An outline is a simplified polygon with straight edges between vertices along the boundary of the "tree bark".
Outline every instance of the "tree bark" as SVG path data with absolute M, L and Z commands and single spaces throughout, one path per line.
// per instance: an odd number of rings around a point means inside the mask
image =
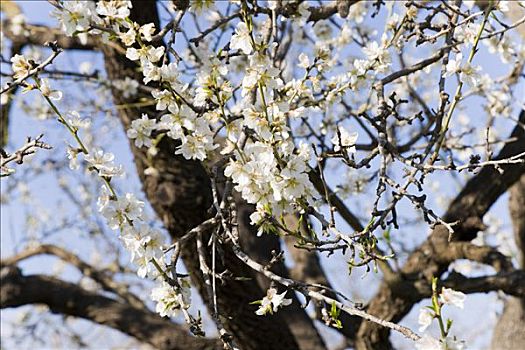
M 151 344 L 157 349 L 168 350 L 209 350 L 222 348 L 219 339 L 194 338 L 182 327 L 150 311 L 137 308 L 126 302 L 120 302 L 86 290 L 74 284 L 62 281 L 53 277 L 36 275 L 23 276 L 17 266 L 2 267 L 1 275 L 0 304 L 1 308 L 17 307 L 29 304 L 46 304 L 52 312 L 86 319 L 121 331 L 143 342 Z
M 525 348 L 525 298 L 510 297 L 505 301 L 503 312 L 495 327 L 492 342 L 492 349 L 497 350 L 512 350 Z M 509 211 L 513 225 L 515 241 L 518 248 L 518 257 L 522 268 L 525 268 L 525 175 L 510 189 L 509 206 Z
M 418 292 L 416 287 L 422 284 L 429 285 L 432 277 L 441 275 L 447 268 L 449 263 L 441 264 L 437 258 L 441 253 L 447 251 L 449 232 L 444 226 L 438 225 L 432 232 L 428 239 L 410 255 L 402 269 L 399 278 L 394 281 L 383 282 L 377 294 L 368 305 L 367 312 L 385 320 L 398 323 L 411 309 L 413 305 L 425 296 Z M 492 167 L 485 167 L 479 173 L 469 180 L 463 189 L 452 202 L 443 218 L 447 222 L 460 221 L 459 225 L 454 227 L 455 232 L 451 240 L 458 241 L 467 241 L 473 239 L 482 224 L 482 218 L 496 200 L 512 186 L 525 172 L 525 164 L 519 164 L 502 166 L 503 175 Z M 390 350 L 392 347 L 389 341 L 390 329 L 379 326 L 370 322 L 363 322 L 358 332 L 356 344 L 356 349 Z M 519 122 L 509 137 L 514 140 L 503 147 L 496 159 L 504 159 L 525 151 L 525 131 L 523 127 L 525 120 L 525 110 L 521 110 Z
M 212 201 L 210 179 L 201 163 L 187 160 L 175 153 L 177 143 L 165 137 L 158 146 L 160 152 L 152 159 L 148 159 L 145 149 L 135 147 L 131 141 L 131 147 L 139 176 L 142 182 L 144 191 L 152 206 L 173 238 L 180 237 L 187 231 L 209 218 Z M 230 249 L 226 248 L 217 256 L 222 256 L 222 261 L 218 261 L 217 272 L 229 271 L 234 277 L 245 277 L 250 281 L 243 281 L 233 278 L 225 280 L 223 285 L 218 285 L 217 292 L 218 309 L 225 327 L 234 337 L 241 349 L 298 349 L 298 345 L 285 321 L 280 313 L 271 316 L 261 317 L 255 314 L 256 307 L 249 302 L 262 298 L 266 293 L 253 281 L 257 277 L 252 270 L 239 262 Z M 142 74 L 138 73 L 136 65 L 110 47 L 101 47 L 105 57 L 106 70 L 110 81 L 129 77 L 142 81 Z M 213 303 L 208 297 L 204 280 L 199 268 L 198 256 L 194 239 L 183 245 L 181 255 L 192 280 L 210 311 Z M 133 21 L 143 24 L 152 22 L 159 28 L 159 21 L 155 2 L 134 1 L 130 17 Z M 139 118 L 143 112 L 154 118 L 158 112 L 153 108 L 123 108 L 118 110 L 118 115 L 125 129 L 129 128 L 132 120 Z M 115 104 L 135 103 L 141 97 L 152 97 L 143 95 L 130 100 L 125 100 L 117 90 L 112 90 Z M 151 165 L 158 170 L 158 175 L 146 176 L 143 171 Z M 211 251 L 207 258 L 211 262 Z

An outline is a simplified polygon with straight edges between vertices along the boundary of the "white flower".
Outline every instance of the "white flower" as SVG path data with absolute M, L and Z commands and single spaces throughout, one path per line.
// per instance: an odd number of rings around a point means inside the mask
M 384 72 L 390 66 L 391 60 L 390 54 L 386 48 L 382 46 L 380 46 L 378 42 L 374 41 L 368 43 L 366 47 L 362 49 L 369 61 L 373 61 L 373 67 L 379 72 Z
M 100 176 L 109 177 L 118 176 L 123 174 L 122 167 L 120 166 L 115 166 L 113 162 L 115 156 L 111 153 L 106 153 L 100 149 L 93 149 L 89 154 L 85 156 L 85 160 L 89 163 L 91 167 L 95 168 L 98 172 Z
M 418 350 L 443 350 L 442 343 L 441 345 L 440 341 L 434 338 L 427 334 L 424 334 L 415 344 L 415 348 Z
M 338 131 L 331 140 L 334 145 L 334 151 L 339 152 L 342 148 L 346 148 L 349 153 L 356 153 L 355 144 L 358 137 L 358 132 L 349 133 L 344 127 L 339 126 Z
M 119 37 L 122 42 L 123 42 L 125 46 L 130 46 L 134 44 L 136 40 L 136 32 L 131 26 L 127 32 L 123 32 L 119 33 Z
M 67 113 L 67 115 L 66 120 L 71 127 L 77 129 L 85 129 L 89 128 L 91 124 L 91 120 L 88 118 L 81 118 L 78 112 L 76 111 L 71 111 Z
M 235 32 L 232 36 L 230 42 L 230 48 L 234 50 L 238 49 L 242 51 L 247 55 L 251 53 L 253 49 L 251 43 L 250 32 L 245 22 L 239 22 L 236 27 Z
M 160 73 L 160 69 L 155 64 L 148 62 L 143 67 L 143 74 L 144 76 L 143 81 L 146 85 L 147 84 L 151 81 L 156 81 L 160 80 L 161 76 Z
M 178 294 L 174 287 L 163 281 L 161 285 L 153 289 L 151 293 L 151 299 L 157 302 L 156 308 L 156 312 L 160 314 L 162 317 L 166 316 L 170 317 L 174 316 L 181 307 L 187 308 L 191 302 L 190 293 L 190 287 L 188 282 L 184 280 L 180 281 L 181 290 Z
M 164 90 L 160 91 L 159 90 L 155 90 L 152 92 L 152 96 L 157 100 L 156 109 L 159 110 L 164 110 L 175 101 L 172 93 L 168 90 Z
M 138 49 L 131 47 L 126 49 L 126 57 L 133 61 L 140 60 L 142 65 L 145 65 L 149 63 L 154 63 L 159 61 L 162 57 L 164 53 L 165 48 L 163 46 L 157 47 L 149 46 L 145 46 L 145 47 Z
M 136 198 L 134 194 L 130 193 L 126 193 L 126 195 L 115 200 L 108 200 L 101 202 L 99 209 L 102 214 L 108 221 L 108 226 L 112 229 L 116 230 L 123 225 L 128 223 L 128 219 L 130 221 L 141 219 L 144 207 L 144 203 Z
M 286 291 L 280 294 L 277 294 L 277 290 L 275 288 L 271 288 L 267 290 L 267 295 L 262 299 L 260 308 L 256 312 L 257 315 L 265 315 L 268 313 L 272 314 L 277 311 L 279 307 L 284 306 L 290 305 L 293 301 L 290 299 L 285 299 Z
M 463 350 L 466 348 L 465 341 L 460 340 L 455 337 L 452 338 L 448 337 L 445 339 L 446 345 L 447 346 L 443 346 L 443 349 L 448 350 Z
M 79 165 L 77 156 L 79 152 L 79 150 L 70 146 L 68 146 L 67 151 L 66 149 L 68 159 L 70 160 L 69 163 L 69 167 L 71 170 L 75 170 L 79 169 L 80 166 Z
M 31 65 L 26 59 L 23 55 L 16 54 L 16 55 L 11 58 L 10 60 L 12 63 L 13 77 L 14 79 L 18 79 L 23 77 L 27 75 L 31 69 Z
M 29 32 L 25 30 L 24 26 L 26 22 L 26 20 L 25 16 L 21 13 L 11 17 L 9 23 L 11 32 L 16 36 L 21 35 L 25 35 L 25 36 L 29 35 Z
M 479 24 L 469 23 L 465 24 L 467 25 L 457 27 L 455 33 L 456 36 L 459 41 L 463 41 L 467 43 L 473 44 L 479 30 Z
M 112 0 L 110 1 L 99 1 L 97 4 L 96 12 L 100 15 L 106 16 L 110 18 L 115 18 L 124 19 L 130 15 L 130 11 L 129 8 L 132 8 L 132 1 L 116 0 Z
M 298 62 L 298 67 L 306 69 L 310 66 L 310 62 L 308 57 L 306 54 L 302 53 L 298 56 L 299 64 Z
M 94 14 L 94 3 L 90 1 L 64 1 L 62 3 L 63 9 L 55 12 L 53 14 L 59 21 L 61 24 L 63 29 L 67 36 L 72 36 L 77 31 L 83 31 L 88 29 L 90 24 L 91 19 Z
M 476 87 L 480 84 L 480 80 L 481 78 L 479 72 L 482 69 L 478 66 L 472 66 L 471 64 L 467 63 L 462 67 L 460 78 L 472 87 Z
M 179 75 L 179 72 L 177 67 L 177 63 L 169 63 L 168 65 L 164 65 L 160 67 L 160 74 L 163 81 L 169 82 L 171 83 L 176 82 Z
M 456 55 L 455 59 L 450 59 L 446 66 L 446 71 L 443 77 L 447 77 L 461 71 L 461 67 L 462 59 L 463 56 L 461 52 Z
M 419 330 L 420 332 L 424 332 L 431 324 L 434 317 L 434 315 L 432 311 L 425 307 L 419 310 L 418 322 L 420 326 Z
M 137 119 L 132 121 L 131 128 L 127 132 L 127 136 L 131 139 L 135 139 L 135 146 L 140 147 L 144 146 L 144 145 L 148 147 L 152 145 L 152 142 L 150 136 L 156 125 L 156 120 L 148 118 L 147 114 L 143 114 L 141 119 Z
M 131 261 L 138 266 L 137 275 L 142 278 L 147 276 L 154 277 L 157 273 L 155 266 L 151 263 L 153 259 L 159 264 L 164 264 L 162 260 L 163 252 L 164 239 L 158 230 L 152 229 L 146 224 L 138 224 L 133 223 L 133 225 L 124 225 L 121 238 L 125 246 L 131 253 Z
M 152 46 L 148 48 L 147 54 L 147 58 L 148 58 L 150 62 L 154 63 L 159 61 L 162 57 L 164 53 L 165 49 L 163 46 L 155 47 Z
M 139 83 L 135 80 L 128 77 L 127 77 L 123 80 L 119 80 L 113 81 L 113 86 L 117 89 L 122 92 L 122 96 L 125 98 L 130 98 L 137 94 Z
M 152 36 L 155 31 L 155 27 L 154 23 L 150 23 L 142 26 L 139 30 L 139 32 L 144 40 L 149 42 L 152 40 Z
M 62 92 L 57 90 L 52 90 L 50 87 L 49 82 L 47 79 L 43 78 L 41 81 L 40 90 L 44 96 L 45 96 L 52 100 L 60 100 L 62 97 Z
M 195 159 L 202 160 L 206 159 L 207 155 L 207 151 L 211 151 L 219 146 L 213 144 L 213 138 L 211 134 L 205 134 L 200 132 L 196 132 L 192 135 L 188 135 L 181 138 L 182 144 L 177 150 L 174 154 L 182 154 L 184 158 L 189 159 Z
M 463 309 L 466 296 L 464 293 L 452 290 L 453 289 L 443 287 L 440 296 L 440 301 L 444 304 L 453 305 L 459 308 Z

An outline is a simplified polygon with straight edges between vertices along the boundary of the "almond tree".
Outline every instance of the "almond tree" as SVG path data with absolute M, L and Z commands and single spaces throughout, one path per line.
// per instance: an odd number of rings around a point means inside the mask
M 335 329 L 343 340 L 341 347 L 360 349 L 392 349 L 391 333 L 405 337 L 407 346 L 419 349 L 463 349 L 473 332 L 465 332 L 448 317 L 455 308 L 468 315 L 467 295 L 497 291 L 509 297 L 493 342 L 494 348 L 515 349 L 523 345 L 525 276 L 519 255 L 523 251 L 523 182 L 525 178 L 525 115 L 523 89 L 525 3 L 499 1 L 255 1 L 49 1 L 56 28 L 28 22 L 15 2 L 2 2 L 2 144 L 3 197 L 19 201 L 18 207 L 33 208 L 24 189 L 42 175 L 54 179 L 57 198 L 65 198 L 46 222 L 36 213 L 27 215 L 33 231 L 18 238 L 18 246 L 2 259 L 1 309 L 43 303 L 52 313 L 81 318 L 121 331 L 138 341 L 160 349 L 324 349 L 338 345 L 326 336 L 326 326 Z M 7 129 L 17 108 L 42 121 L 49 131 L 43 135 L 7 144 Z M 83 275 L 75 284 L 67 274 L 32 274 L 24 272 L 26 259 L 49 254 L 76 268 Z M 511 188 L 510 209 L 518 250 L 505 249 L 504 227 L 491 219 L 490 208 Z M 24 339 L 12 337 L 14 344 L 35 344 L 39 329 L 27 316 L 19 326 Z M 77 334 L 64 321 L 49 327 L 70 335 L 75 346 L 91 347 L 87 330 Z M 80 52 L 97 51 L 98 69 L 64 63 L 65 58 L 75 59 Z M 353 282 L 349 290 L 331 283 L 328 266 L 344 267 L 336 274 Z M 118 143 L 125 133 L 135 168 L 118 157 Z M 419 301 L 418 328 L 402 322 Z M 363 303 L 358 294 L 368 292 L 375 279 L 376 293 Z M 494 310 L 494 297 L 486 296 L 486 315 Z M 140 183 L 143 192 L 133 188 L 133 181 Z M 94 250 L 99 258 L 87 261 Z M 494 67 L 480 63 L 494 60 Z

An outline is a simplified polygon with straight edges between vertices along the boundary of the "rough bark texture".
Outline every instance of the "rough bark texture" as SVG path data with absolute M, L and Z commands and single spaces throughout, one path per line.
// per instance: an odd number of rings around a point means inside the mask
M 139 340 L 152 345 L 157 349 L 174 350 L 204 350 L 221 349 L 220 342 L 212 339 L 198 338 L 191 336 L 185 328 L 175 324 L 166 318 L 162 318 L 156 314 L 147 310 L 135 308 L 126 302 L 120 302 L 83 289 L 76 285 L 52 277 L 39 275 L 23 276 L 18 268 L 12 266 L 2 268 L 1 276 L 0 303 L 1 308 L 16 307 L 31 304 L 46 304 L 52 312 L 83 318 L 121 331 Z
M 146 196 L 172 236 L 179 237 L 209 217 L 212 201 L 209 176 L 199 162 L 186 160 L 182 157 L 175 155 L 176 143 L 165 137 L 159 145 L 159 152 L 152 160 L 148 160 L 145 150 L 131 146 L 137 168 Z M 298 345 L 291 332 L 280 313 L 272 316 L 262 317 L 255 315 L 256 306 L 248 304 L 264 296 L 265 292 L 256 282 L 229 279 L 217 287 L 217 301 L 221 315 L 225 315 L 223 321 L 226 328 L 231 332 L 242 349 L 297 349 Z M 141 80 L 141 74 L 137 73 L 136 66 L 126 58 L 109 47 L 102 47 L 108 76 L 111 80 L 122 79 L 127 76 Z M 199 270 L 199 263 L 194 240 L 191 240 L 182 248 L 182 257 L 194 284 L 209 307 L 211 303 L 206 292 L 204 281 Z M 219 254 L 222 258 L 217 267 L 219 273 L 227 269 L 236 277 L 246 277 L 252 280 L 256 277 L 252 270 L 240 263 L 230 250 L 226 249 Z M 158 27 L 158 16 L 155 2 L 144 2 L 134 1 L 131 18 L 141 24 L 153 22 Z M 119 109 L 118 115 L 127 130 L 133 120 L 140 117 L 142 113 L 148 113 L 151 118 L 158 113 L 153 108 L 141 109 Z M 134 102 L 122 98 L 118 91 L 113 91 L 115 104 Z M 151 165 L 158 170 L 158 175 L 144 176 L 144 169 Z
M 438 257 L 448 249 L 448 231 L 444 226 L 438 225 L 424 243 L 410 255 L 401 271 L 401 275 L 396 280 L 382 283 L 379 291 L 369 304 L 367 311 L 372 314 L 388 321 L 399 322 L 423 296 L 416 287 L 422 284 L 429 284 L 432 276 L 439 276 L 448 268 L 448 263 L 439 263 Z M 473 239 L 481 226 L 483 217 L 495 201 L 525 173 L 525 163 L 514 165 L 502 166 L 503 175 L 492 167 L 485 167 L 469 181 L 451 204 L 444 217 L 446 222 L 460 221 L 459 225 L 455 227 L 455 232 L 451 239 L 458 241 L 465 241 Z M 392 348 L 389 338 L 390 330 L 369 322 L 363 322 L 358 332 L 356 347 L 359 350 L 371 349 L 376 350 L 386 350 Z M 521 111 L 518 124 L 510 136 L 514 141 L 504 146 L 496 159 L 503 159 L 525 151 L 525 132 L 522 125 L 525 121 L 525 111 Z
M 509 297 L 505 302 L 503 312 L 494 330 L 492 345 L 492 350 L 508 350 L 521 349 L 525 348 L 525 298 Z M 520 259 L 521 267 L 525 269 L 525 175 L 510 189 L 509 209 L 513 225 L 516 243 L 520 256 L 517 258 Z
M 523 270 L 506 273 L 506 261 L 492 252 L 476 250 L 468 244 L 482 225 L 482 218 L 499 196 L 522 176 L 521 185 L 514 187 L 511 198 L 511 208 L 519 247 L 523 252 L 525 239 L 523 231 L 525 212 L 523 176 L 525 165 L 502 166 L 505 173 L 501 174 L 491 167 L 486 167 L 471 179 L 450 206 L 445 216 L 446 221 L 460 221 L 452 242 L 448 242 L 448 232 L 443 226 L 437 226 L 425 243 L 412 253 L 402 271 L 402 275 L 384 282 L 379 292 L 369 305 L 367 311 L 386 320 L 397 322 L 407 314 L 415 303 L 429 295 L 429 277 L 441 275 L 451 261 L 461 256 L 491 264 L 503 272 L 491 278 L 463 280 L 461 276 L 451 276 L 444 284 L 460 283 L 472 292 L 498 289 L 520 291 L 517 295 L 523 295 Z M 2 308 L 31 303 L 45 302 L 53 311 L 81 317 L 121 330 L 160 349 L 209 349 L 218 345 L 214 340 L 204 340 L 188 336 L 183 328 L 153 314 L 83 290 L 71 284 L 43 276 L 24 276 L 14 270 L 2 276 Z M 312 322 L 294 297 L 294 304 L 273 316 L 261 317 L 255 315 L 255 306 L 248 304 L 253 300 L 262 298 L 269 284 L 268 280 L 243 265 L 228 248 L 220 248 L 217 269 L 219 273 L 226 270 L 236 277 L 249 277 L 249 281 L 227 279 L 224 284 L 218 286 L 218 306 L 226 328 L 234 335 L 240 349 L 324 349 L 324 344 Z M 210 178 L 201 164 L 175 155 L 176 143 L 165 138 L 160 142 L 158 155 L 150 160 L 144 150 L 130 145 L 145 193 L 159 217 L 174 238 L 179 237 L 212 215 Z M 41 45 L 46 41 L 57 40 L 60 47 L 72 49 L 100 49 L 104 53 L 107 72 L 110 80 L 123 79 L 127 76 L 142 80 L 135 64 L 109 46 L 101 45 L 90 37 L 86 46 L 44 26 L 31 26 L 29 38 L 15 36 L 7 30 L 5 35 L 11 39 Z M 522 299 L 510 298 L 495 333 L 494 349 L 522 349 L 525 335 L 524 304 Z M 247 218 L 253 208 L 237 199 L 242 247 L 256 260 L 264 264 L 270 260 L 270 250 L 280 250 L 280 239 L 275 236 L 256 238 Z M 342 331 L 349 339 L 356 339 L 357 349 L 390 349 L 389 330 L 344 314 L 341 318 L 345 327 Z M 302 251 L 292 254 L 297 265 L 291 275 L 307 281 L 329 285 L 316 254 Z M 194 240 L 183 246 L 182 256 L 193 280 L 209 308 L 210 304 L 201 275 Z M 159 27 L 155 1 L 134 1 L 131 18 L 139 23 L 153 22 Z M 525 151 L 525 140 L 523 126 L 517 126 L 512 135 L 516 141 L 506 145 L 500 153 L 499 159 Z M 329 17 L 338 12 L 344 14 L 348 5 L 338 1 L 313 9 L 309 20 L 314 21 Z M 158 112 L 153 108 L 126 108 L 117 110 L 124 129 L 129 128 L 131 122 L 145 112 L 152 118 Z M 115 90 L 113 96 L 116 104 L 134 103 L 146 94 L 127 101 Z M 341 211 L 342 217 L 352 226 L 361 224 L 351 215 Z M 283 263 L 273 265 L 273 270 L 284 276 L 288 273 Z M 159 171 L 157 175 L 144 176 L 144 169 L 151 165 Z M 284 17 L 293 10 L 291 5 L 282 8 Z M 7 112 L 2 110 L 2 125 L 7 125 Z M 182 8 L 187 6 L 187 0 L 177 1 Z M 525 122 L 525 111 L 520 116 L 521 123 Z M 64 292 L 65 297 L 56 298 Z

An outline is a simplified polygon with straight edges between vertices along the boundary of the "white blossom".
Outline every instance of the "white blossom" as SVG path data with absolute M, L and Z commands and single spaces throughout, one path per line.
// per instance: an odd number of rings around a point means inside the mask
M 129 98 L 135 96 L 138 90 L 139 84 L 137 81 L 131 78 L 127 77 L 126 76 L 124 80 L 116 80 L 112 82 L 113 86 L 117 89 L 122 92 L 122 96 L 125 98 Z
M 274 288 L 269 288 L 266 295 L 262 300 L 259 308 L 256 312 L 257 315 L 265 315 L 268 313 L 272 314 L 277 311 L 279 307 L 290 305 L 293 301 L 290 299 L 286 299 L 285 296 L 287 292 L 286 291 L 280 294 L 277 294 L 277 290 Z
M 146 146 L 148 147 L 152 145 L 152 142 L 150 137 L 152 132 L 155 128 L 157 122 L 153 119 L 149 119 L 148 114 L 142 114 L 141 119 L 137 119 L 133 120 L 131 124 L 131 128 L 127 130 L 127 135 L 130 139 L 134 139 L 135 146 L 139 147 Z
M 440 301 L 444 304 L 453 305 L 459 308 L 463 309 L 466 296 L 465 294 L 461 292 L 455 291 L 449 288 L 443 287 L 440 296 Z
M 164 90 L 160 91 L 156 90 L 152 92 L 152 96 L 157 100 L 156 109 L 159 110 L 163 110 L 167 109 L 169 105 L 170 105 L 174 102 L 174 98 L 172 92 L 168 90 Z
M 142 26 L 139 30 L 139 32 L 144 40 L 148 42 L 152 41 L 152 35 L 153 35 L 155 31 L 155 27 L 154 23 L 150 23 Z
M 373 67 L 379 72 L 385 72 L 391 64 L 391 59 L 390 55 L 388 51 L 385 47 L 379 45 L 379 43 L 375 41 L 371 41 L 373 42 L 368 43 L 366 47 L 362 49 L 368 60 L 373 62 Z
M 16 79 L 22 78 L 26 76 L 32 68 L 31 65 L 24 56 L 19 54 L 15 54 L 10 60 L 12 62 L 13 78 Z
M 350 153 L 356 153 L 355 145 L 358 137 L 358 133 L 356 132 L 351 133 L 347 131 L 347 129 L 341 126 L 338 127 L 338 132 L 336 132 L 331 141 L 334 145 L 334 151 L 339 152 L 342 148 L 346 149 Z
M 110 228 L 115 230 L 124 225 L 127 225 L 135 220 L 141 219 L 144 207 L 144 203 L 136 198 L 134 194 L 130 193 L 126 193 L 125 195 L 115 200 L 101 200 L 99 204 L 99 210 L 106 219 Z
M 415 342 L 415 348 L 418 350 L 444 350 L 440 341 L 427 334 L 424 334 L 420 339 Z
M 298 62 L 298 67 L 306 69 L 310 66 L 310 62 L 308 57 L 306 54 L 302 53 L 298 56 L 299 64 Z
M 253 49 L 251 43 L 250 32 L 247 25 L 243 22 L 239 22 L 236 27 L 235 32 L 232 36 L 230 42 L 230 48 L 234 50 L 240 50 L 246 54 L 251 54 Z
M 76 170 L 80 168 L 80 166 L 78 160 L 78 156 L 79 150 L 70 146 L 69 145 L 66 151 L 67 153 L 67 157 L 70 161 L 69 162 L 69 168 L 72 170 Z
M 76 111 L 71 111 L 69 112 L 68 112 L 65 119 L 72 128 L 77 129 L 86 129 L 90 127 L 91 125 L 91 120 L 88 118 L 82 118 L 78 112 Z
M 43 78 L 42 80 L 41 78 L 40 90 L 44 96 L 45 96 L 52 100 L 60 100 L 62 97 L 62 92 L 58 90 L 52 90 L 50 87 L 48 79 Z
M 191 301 L 190 296 L 190 288 L 188 283 L 184 280 L 182 280 L 180 293 L 177 293 L 174 287 L 163 281 L 160 286 L 153 289 L 151 293 L 151 299 L 157 302 L 156 307 L 156 312 L 160 314 L 162 317 L 166 316 L 171 317 L 177 314 L 177 311 L 184 307 L 188 307 Z
M 123 19 L 127 18 L 130 14 L 130 8 L 132 8 L 132 2 L 125 0 L 111 0 L 109 1 L 101 1 L 97 2 L 96 12 L 100 15 L 115 19 Z
M 91 19 L 94 14 L 95 5 L 94 2 L 88 1 L 78 1 L 66 1 L 62 2 L 63 10 L 54 11 L 54 15 L 62 25 L 62 28 L 66 35 L 71 36 L 78 31 L 83 31 L 88 29 L 91 22 Z M 100 1 L 99 4 L 104 2 Z
M 463 56 L 461 52 L 457 54 L 456 55 L 455 59 L 450 59 L 447 64 L 446 67 L 446 71 L 443 77 L 447 77 L 461 71 L 461 67 L 462 61 Z
M 90 166 L 97 170 L 100 176 L 107 177 L 119 176 L 123 174 L 122 167 L 120 166 L 116 166 L 113 162 L 115 156 L 111 153 L 107 152 L 107 153 L 100 149 L 93 149 L 89 154 L 85 156 L 85 161 L 89 163 Z
M 134 28 L 132 27 L 131 27 L 125 32 L 119 32 L 119 34 L 118 34 L 120 39 L 124 44 L 126 46 L 130 46 L 134 44 L 136 40 L 136 36 L 137 34 Z
M 432 311 L 425 307 L 419 310 L 418 322 L 420 326 L 419 330 L 420 332 L 424 332 L 431 324 L 434 317 L 434 315 Z

